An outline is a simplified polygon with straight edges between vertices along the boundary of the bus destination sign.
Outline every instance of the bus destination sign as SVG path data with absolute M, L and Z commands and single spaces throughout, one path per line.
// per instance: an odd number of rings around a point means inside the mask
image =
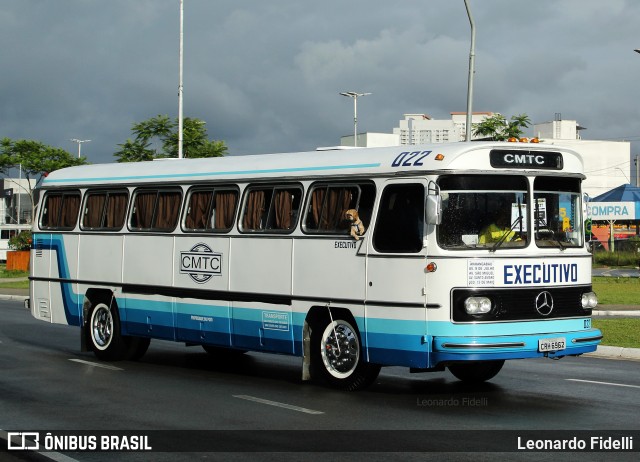
M 490 151 L 490 163 L 493 168 L 529 168 L 536 169 L 559 170 L 563 170 L 563 158 L 561 153 L 557 152 L 521 150 L 515 150 L 495 149 Z

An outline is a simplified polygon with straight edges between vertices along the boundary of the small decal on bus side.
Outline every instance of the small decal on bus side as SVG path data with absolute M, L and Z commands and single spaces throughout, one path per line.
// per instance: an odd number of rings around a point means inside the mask
M 285 331 L 289 331 L 290 322 L 288 313 L 284 312 L 262 311 L 262 319 L 263 329 L 270 330 Z
M 399 154 L 394 160 L 391 165 L 393 167 L 418 167 L 423 166 L 422 160 L 428 156 L 432 151 L 406 151 Z

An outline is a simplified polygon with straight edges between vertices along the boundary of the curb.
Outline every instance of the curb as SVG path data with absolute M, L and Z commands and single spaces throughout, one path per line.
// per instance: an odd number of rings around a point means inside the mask
M 24 301 L 30 298 L 28 297 L 30 296 L 18 295 L 14 295 L 0 294 L 0 300 L 13 300 Z
M 586 353 L 585 356 L 592 357 L 599 357 L 615 359 L 640 360 L 640 348 L 627 348 L 611 346 L 598 346 L 596 351 L 591 353 Z
M 640 317 L 640 311 L 633 311 L 613 310 L 596 310 L 592 312 L 592 316 L 617 316 L 636 317 Z

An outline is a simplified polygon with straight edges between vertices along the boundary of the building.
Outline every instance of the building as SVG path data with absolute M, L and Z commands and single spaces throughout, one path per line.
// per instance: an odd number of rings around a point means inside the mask
M 430 144 L 435 143 L 444 143 L 461 141 L 465 141 L 466 135 L 466 112 L 451 112 L 451 119 L 445 119 L 441 120 L 432 118 L 426 114 L 404 114 L 404 119 L 399 121 L 399 126 L 393 129 L 393 133 L 398 135 L 400 140 L 400 145 Z M 486 117 L 490 117 L 495 113 L 489 112 L 474 112 L 472 115 L 472 123 L 481 123 Z
M 631 157 L 631 143 L 624 141 L 583 140 L 580 132 L 586 128 L 581 126 L 574 120 L 562 120 L 557 113 L 554 121 L 534 124 L 534 135 L 538 137 L 541 143 L 554 144 L 576 149 L 583 156 L 586 179 L 583 183 L 583 189 L 590 197 L 594 197 L 624 184 L 631 183 L 635 175 L 633 159 Z
M 542 143 L 561 145 L 578 150 L 583 156 L 585 173 L 587 177 L 582 188 L 589 196 L 594 197 L 625 183 L 638 184 L 640 167 L 637 163 L 640 159 L 633 159 L 631 155 L 631 146 L 629 142 L 617 141 L 583 140 L 581 134 L 585 127 L 580 126 L 576 120 L 562 120 L 561 115 L 557 113 L 552 121 L 533 124 L 533 136 L 538 137 Z M 393 134 L 383 133 L 359 133 L 357 140 L 357 147 L 376 147 L 442 143 L 464 141 L 466 132 L 466 112 L 451 112 L 451 119 L 443 120 L 434 119 L 427 114 L 405 114 L 398 127 L 393 128 Z M 479 123 L 496 113 L 490 112 L 473 112 L 472 123 Z M 341 146 L 354 146 L 354 136 L 341 137 Z
M 35 186 L 35 180 L 8 178 L 0 179 L 0 226 L 5 225 L 12 225 L 23 224 L 30 225 L 32 221 L 32 213 L 31 192 Z
M 355 146 L 360 147 L 378 147 L 399 146 L 400 144 L 399 136 L 395 134 L 385 133 L 366 132 L 357 134 L 357 144 L 354 144 L 354 135 L 341 136 L 341 146 L 351 147 Z

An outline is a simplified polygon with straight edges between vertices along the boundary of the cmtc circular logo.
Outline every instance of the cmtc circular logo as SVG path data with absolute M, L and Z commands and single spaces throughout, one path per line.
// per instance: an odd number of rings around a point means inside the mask
M 180 268 L 179 272 L 182 274 L 188 274 L 194 282 L 201 284 L 205 283 L 210 280 L 213 276 L 222 276 L 222 254 L 215 252 L 207 245 L 203 243 L 198 243 L 192 247 L 189 251 L 180 252 Z

